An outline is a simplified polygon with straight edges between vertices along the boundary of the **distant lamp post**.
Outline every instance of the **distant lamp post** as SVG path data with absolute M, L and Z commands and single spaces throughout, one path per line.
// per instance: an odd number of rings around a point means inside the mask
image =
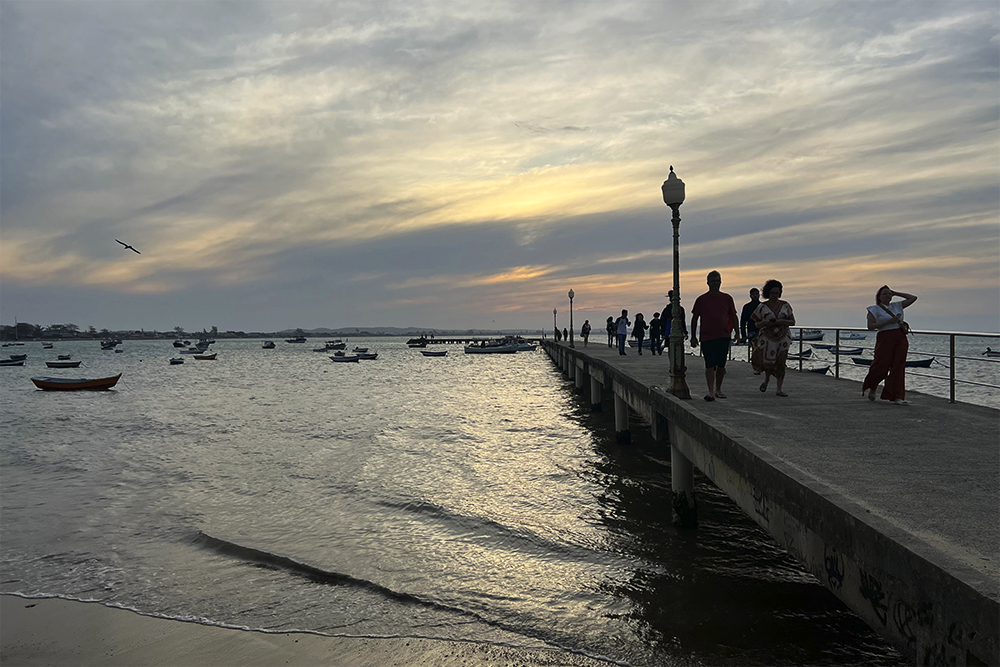
M 557 314 L 557 310 L 555 307 L 552 312 L 553 312 L 554 329 L 555 333 L 555 338 L 558 342 L 559 337 L 559 333 L 556 316 Z
M 684 361 L 683 318 L 681 314 L 679 282 L 679 226 L 681 221 L 679 209 L 685 198 L 685 186 L 682 180 L 678 178 L 670 165 L 670 174 L 661 187 L 664 203 L 672 209 L 673 241 L 673 287 L 671 303 L 671 330 L 668 342 L 670 363 L 671 393 L 678 398 L 690 399 L 691 395 L 685 379 L 686 369 Z
M 573 301 L 575 294 L 573 289 L 569 289 L 568 295 L 570 302 L 570 316 L 569 339 L 569 347 L 575 347 L 574 342 L 573 308 Z

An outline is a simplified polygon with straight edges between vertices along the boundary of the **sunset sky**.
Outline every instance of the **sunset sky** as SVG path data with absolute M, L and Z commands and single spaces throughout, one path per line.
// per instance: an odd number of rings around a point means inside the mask
M 670 214 L 659 192 L 671 164 L 687 186 L 681 226 L 682 298 L 689 308 L 711 269 L 722 271 L 724 289 L 741 305 L 750 287 L 777 277 L 801 324 L 864 327 L 864 312 L 882 283 L 920 297 L 907 313 L 914 328 L 1000 332 L 1000 3 L 946 2 L 373 2 L 1 2 L 0 19 L 0 322 L 63 323 L 111 328 L 273 330 L 295 327 L 551 328 L 553 307 L 565 327 L 569 288 L 575 289 L 574 320 L 597 325 L 622 308 L 649 314 L 662 308 L 673 277 Z M 123 249 L 114 239 L 135 245 L 142 255 Z

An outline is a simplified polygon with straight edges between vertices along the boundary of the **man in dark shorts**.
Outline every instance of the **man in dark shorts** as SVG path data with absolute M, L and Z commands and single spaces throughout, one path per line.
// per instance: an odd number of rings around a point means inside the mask
M 705 360 L 708 394 L 704 396 L 704 401 L 713 401 L 717 398 L 726 398 L 721 389 L 725 373 L 725 365 L 728 355 L 731 331 L 737 331 L 737 345 L 742 342 L 739 336 L 739 320 L 732 297 L 728 294 L 721 291 L 721 274 L 717 271 L 711 271 L 706 278 L 710 290 L 698 297 L 693 306 L 690 338 L 692 347 L 698 347 L 698 324 L 700 319 L 702 324 L 702 354 Z

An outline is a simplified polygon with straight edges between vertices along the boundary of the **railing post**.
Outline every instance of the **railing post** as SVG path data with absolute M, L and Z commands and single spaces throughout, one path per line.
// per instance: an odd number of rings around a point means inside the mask
M 835 336 L 836 337 L 835 344 L 835 378 L 839 379 L 840 359 L 840 329 L 835 329 Z
M 803 366 L 803 360 L 802 356 L 803 350 L 803 328 L 798 328 L 799 336 L 799 340 L 798 361 L 799 367 L 798 369 L 801 373 Z
M 956 380 L 955 376 L 956 372 L 955 367 L 956 360 L 955 359 L 955 334 L 950 334 L 950 401 L 953 405 L 956 401 Z

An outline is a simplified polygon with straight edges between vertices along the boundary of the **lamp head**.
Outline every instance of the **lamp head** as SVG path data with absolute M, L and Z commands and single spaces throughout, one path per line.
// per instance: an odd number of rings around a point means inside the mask
M 683 181 L 676 176 L 671 165 L 668 177 L 661 187 L 664 203 L 669 206 L 678 206 L 684 202 L 685 196 L 685 186 Z
M 553 310 L 553 315 L 556 315 L 557 314 L 557 310 L 555 307 Z
M 574 298 L 575 294 L 574 290 L 572 289 L 570 289 L 568 293 L 568 296 L 571 301 Z

